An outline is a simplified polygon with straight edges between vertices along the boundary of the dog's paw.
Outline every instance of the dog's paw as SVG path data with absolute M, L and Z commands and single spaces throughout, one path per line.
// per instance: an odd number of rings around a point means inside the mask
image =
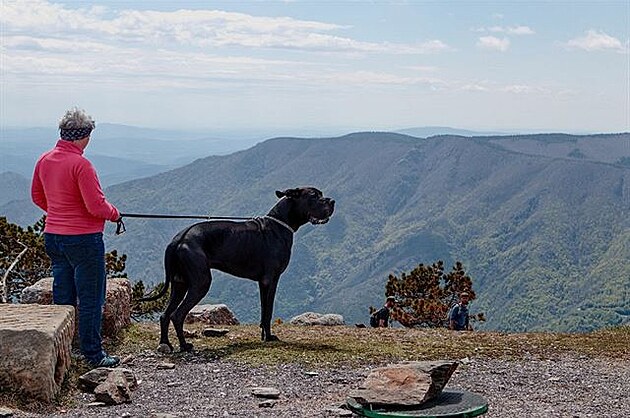
M 161 354 L 170 354 L 173 352 L 173 348 L 172 345 L 165 343 L 161 343 L 157 348 L 157 350 L 156 351 Z
M 193 350 L 193 344 L 189 343 L 184 343 L 186 344 L 180 345 L 180 351 L 183 352 L 189 352 Z
M 265 339 L 266 342 L 280 341 L 280 340 L 276 335 L 270 334 L 272 335 L 268 335 Z

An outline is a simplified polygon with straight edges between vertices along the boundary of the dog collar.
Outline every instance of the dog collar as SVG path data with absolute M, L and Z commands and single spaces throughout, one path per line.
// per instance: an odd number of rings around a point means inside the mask
M 289 225 L 282 221 L 273 217 L 267 215 L 263 217 L 266 218 L 267 218 L 272 220 L 276 222 L 286 228 L 292 233 L 294 233 L 295 232 L 292 227 L 289 226 Z

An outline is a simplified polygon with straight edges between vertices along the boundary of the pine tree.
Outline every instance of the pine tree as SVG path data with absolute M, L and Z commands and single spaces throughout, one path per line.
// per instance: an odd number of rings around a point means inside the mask
M 429 265 L 420 264 L 408 273 L 403 272 L 399 277 L 390 273 L 385 290 L 385 296 L 394 296 L 398 302 L 392 310 L 391 318 L 406 327 L 444 327 L 447 323 L 448 310 L 458 300 L 458 294 L 465 291 L 470 294 L 470 301 L 474 300 L 476 296 L 472 288 L 472 278 L 466 274 L 462 263 L 458 261 L 449 273 L 444 273 L 444 265 L 441 260 Z M 475 315 L 471 315 L 471 319 L 478 320 L 485 320 L 482 312 Z

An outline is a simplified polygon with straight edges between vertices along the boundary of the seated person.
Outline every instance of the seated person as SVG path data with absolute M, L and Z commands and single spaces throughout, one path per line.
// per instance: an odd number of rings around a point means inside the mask
M 455 304 L 451 309 L 448 316 L 449 326 L 448 324 L 449 329 L 454 330 L 461 331 L 465 330 L 472 331 L 472 327 L 469 322 L 469 313 L 468 309 L 469 295 L 467 292 L 462 292 L 460 295 L 460 299 L 459 303 Z
M 388 296 L 385 305 L 380 309 L 372 314 L 370 318 L 370 325 L 375 328 L 382 327 L 389 327 L 389 317 L 391 308 L 395 305 L 396 301 L 395 296 Z

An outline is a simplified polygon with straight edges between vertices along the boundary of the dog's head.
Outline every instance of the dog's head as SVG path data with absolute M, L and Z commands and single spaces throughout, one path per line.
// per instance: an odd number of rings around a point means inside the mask
M 324 197 L 322 192 L 316 188 L 312 187 L 301 187 L 280 191 L 276 191 L 277 198 L 286 198 L 293 201 L 294 211 L 298 213 L 293 213 L 294 216 L 298 216 L 303 218 L 305 222 L 309 222 L 313 224 L 323 224 L 328 222 L 333 213 L 334 209 L 335 201 L 329 197 Z

